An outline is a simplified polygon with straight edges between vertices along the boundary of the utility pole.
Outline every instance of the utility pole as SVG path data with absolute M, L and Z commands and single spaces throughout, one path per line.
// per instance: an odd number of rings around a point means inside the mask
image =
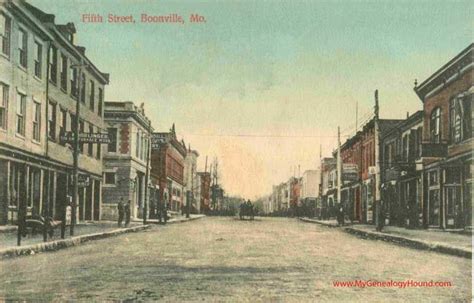
M 375 139 L 374 137 L 375 151 L 375 199 L 374 203 L 376 213 L 375 216 L 375 222 L 377 229 L 381 226 L 379 221 L 380 221 L 381 210 L 380 193 L 381 180 L 380 171 L 380 154 L 379 147 L 380 149 L 379 138 L 380 134 L 379 125 L 379 109 L 378 90 L 375 90 L 375 102 L 374 115 L 375 113 L 374 122 L 374 133 Z
M 194 199 L 194 164 L 192 164 L 191 173 L 191 193 L 190 197 L 188 197 L 187 201 L 187 205 L 186 218 L 190 218 L 190 211 L 192 202 Z
M 356 117 L 355 122 L 355 134 L 357 134 L 358 124 L 358 101 L 356 101 L 356 109 L 355 113 Z
M 146 225 L 147 223 L 147 216 L 148 208 L 147 210 L 148 204 L 148 196 L 149 188 L 148 190 L 149 174 L 150 165 L 151 147 L 151 120 L 148 120 L 148 130 L 149 136 L 148 134 L 147 151 L 146 174 L 145 175 L 145 193 L 143 209 L 143 224 Z M 143 114 L 144 116 L 144 112 L 143 110 Z
M 338 140 L 337 159 L 337 202 L 340 203 L 341 203 L 341 188 L 342 172 L 341 153 L 341 147 L 340 132 L 340 128 L 338 125 Z
M 74 227 L 76 223 L 76 215 L 78 195 L 78 175 L 79 141 L 79 130 L 80 110 L 80 106 L 82 94 L 82 68 L 88 65 L 84 64 L 82 58 L 81 59 L 79 64 L 73 64 L 72 67 L 76 69 L 78 79 L 77 84 L 77 95 L 76 108 L 74 129 L 73 156 L 73 195 L 72 200 L 71 215 L 70 236 L 74 236 Z

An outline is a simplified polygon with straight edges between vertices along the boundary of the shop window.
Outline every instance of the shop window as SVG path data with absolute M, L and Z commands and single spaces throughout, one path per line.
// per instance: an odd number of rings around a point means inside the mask
M 429 172 L 429 186 L 434 186 L 439 184 L 438 173 L 438 171 L 431 171 L 433 172 Z

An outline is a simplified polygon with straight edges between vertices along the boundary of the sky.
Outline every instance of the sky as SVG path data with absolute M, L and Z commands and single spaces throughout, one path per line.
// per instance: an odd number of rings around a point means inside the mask
M 318 169 L 321 145 L 323 157 L 329 156 L 337 145 L 337 127 L 341 128 L 343 141 L 354 132 L 356 125 L 356 106 L 360 125 L 374 109 L 374 89 L 379 89 L 380 113 L 382 118 L 401 119 L 423 107 L 413 90 L 415 78 L 420 83 L 474 41 L 474 1 L 224 1 L 80 0 L 29 0 L 31 4 L 56 15 L 56 23 L 74 22 L 77 30 L 76 43 L 86 47 L 86 54 L 101 71 L 110 73 L 110 84 L 105 90 L 105 100 L 143 102 L 156 131 L 167 131 L 175 122 L 177 135 L 199 152 L 198 169 L 204 170 L 206 154 L 210 161 L 217 156 L 219 162 L 220 180 L 227 194 L 253 199 L 271 192 L 272 186 L 288 180 L 289 176 L 302 174 L 306 169 Z M 140 23 L 141 14 L 166 15 L 175 13 L 183 17 L 185 23 Z M 135 23 L 107 23 L 108 14 L 133 15 Z M 82 14 L 102 14 L 104 23 L 81 22 Z M 205 22 L 193 23 L 188 20 L 192 13 L 205 17 Z

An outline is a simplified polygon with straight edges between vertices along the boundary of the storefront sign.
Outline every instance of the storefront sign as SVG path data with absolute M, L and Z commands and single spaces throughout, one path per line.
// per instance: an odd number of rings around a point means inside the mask
M 358 166 L 355 164 L 343 164 L 342 181 L 345 182 L 350 182 L 357 181 L 359 176 L 358 175 Z
M 78 142 L 81 143 L 103 144 L 107 144 L 111 142 L 111 141 L 108 134 L 106 133 L 79 133 L 78 136 Z M 71 132 L 65 132 L 67 133 L 61 135 L 60 137 L 60 141 L 64 143 L 73 143 L 74 141 L 74 134 Z
M 152 134 L 151 139 L 151 148 L 155 150 L 159 149 L 165 142 L 166 144 L 166 137 L 163 136 L 165 135 L 159 134 Z

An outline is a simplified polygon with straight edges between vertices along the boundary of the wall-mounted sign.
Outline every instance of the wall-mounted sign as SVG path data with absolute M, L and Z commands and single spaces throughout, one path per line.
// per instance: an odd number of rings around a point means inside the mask
M 78 142 L 81 143 L 103 144 L 107 144 L 111 142 L 111 141 L 108 134 L 106 133 L 79 133 L 78 136 Z M 74 141 L 74 134 L 71 132 L 66 132 L 60 136 L 60 141 L 64 143 L 73 143 Z

